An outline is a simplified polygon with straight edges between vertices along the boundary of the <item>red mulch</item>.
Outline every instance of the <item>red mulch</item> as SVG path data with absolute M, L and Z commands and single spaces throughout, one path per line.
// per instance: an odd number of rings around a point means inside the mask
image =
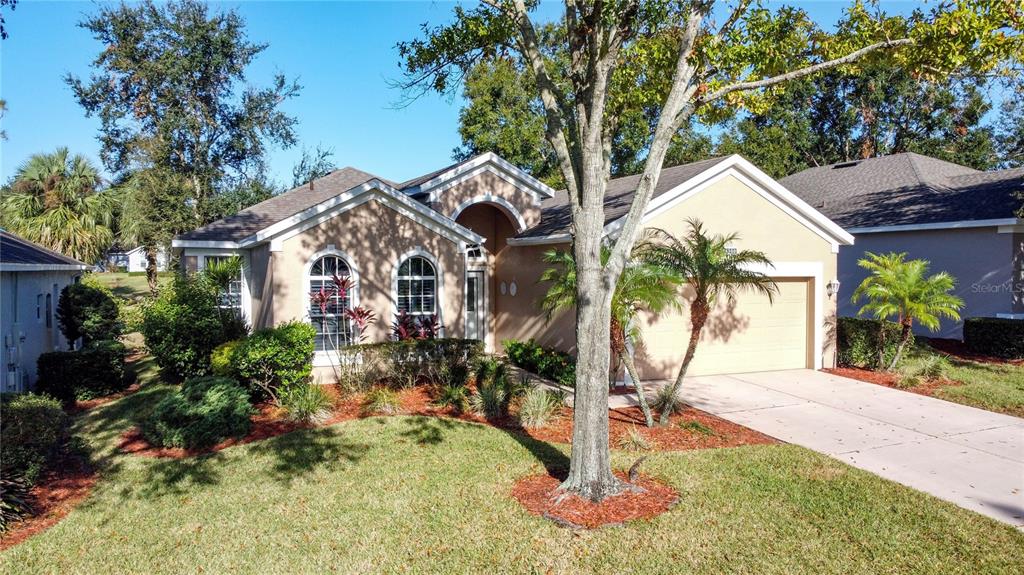
M 671 416 L 669 425 L 647 428 L 641 411 L 637 406 L 610 410 L 609 419 L 609 435 L 612 446 L 617 447 L 633 428 L 651 444 L 653 449 L 661 451 L 674 451 L 731 447 L 745 445 L 778 443 L 776 439 L 688 406 L 681 412 Z M 525 433 L 538 440 L 550 442 L 569 443 L 572 437 L 572 411 L 566 408 L 546 426 L 538 429 L 522 429 Z M 712 432 L 706 433 L 682 427 L 686 423 L 693 421 L 700 423 Z
M 926 340 L 930 346 L 940 352 L 962 359 L 984 363 L 1008 364 L 1024 366 L 1024 359 L 1008 359 L 975 354 L 969 351 L 962 341 L 952 339 L 930 338 Z
M 883 386 L 928 396 L 933 396 L 938 389 L 953 386 L 962 385 L 962 382 L 946 379 L 936 379 L 924 381 L 917 385 L 907 387 L 899 385 L 899 377 L 896 373 L 875 371 L 856 367 L 839 367 L 823 369 L 823 371 L 836 375 Z
M 511 494 L 532 514 L 553 520 L 560 525 L 572 528 L 594 529 L 602 527 L 619 525 L 627 521 L 652 518 L 670 509 L 678 500 L 679 496 L 677 491 L 655 479 L 641 475 L 634 484 L 641 489 L 637 491 L 628 490 L 619 495 L 609 497 L 598 503 L 573 495 L 561 497 L 557 490 L 561 480 L 548 474 L 539 474 L 520 479 L 513 488 Z M 621 479 L 626 480 L 624 473 L 616 473 Z
M 691 407 L 685 408 L 681 413 L 673 415 L 668 426 L 647 428 L 638 407 L 610 410 L 610 439 L 614 447 L 634 428 L 651 443 L 652 449 L 664 451 L 675 451 L 776 443 L 775 439 Z M 435 406 L 428 386 L 422 385 L 399 391 L 400 408 L 399 414 L 455 418 L 520 432 L 540 441 L 563 443 L 572 442 L 572 411 L 566 407 L 545 427 L 533 429 L 523 428 L 514 416 L 490 420 L 470 413 L 456 414 L 450 409 Z M 132 428 L 124 433 L 118 447 L 124 452 L 147 457 L 166 458 L 181 458 L 218 451 L 233 446 L 269 438 L 311 426 L 287 421 L 278 409 L 268 404 L 262 404 L 253 418 L 252 428 L 245 437 L 228 439 L 208 449 L 198 450 L 152 447 L 142 436 L 138 428 Z M 367 416 L 361 412 L 362 395 L 358 394 L 343 396 L 331 385 L 328 389 L 338 398 L 332 417 L 321 425 L 329 425 Z M 686 422 L 695 421 L 710 429 L 710 434 L 682 427 Z
M 44 531 L 59 522 L 75 507 L 88 496 L 97 479 L 95 472 L 79 459 L 68 459 L 55 466 L 55 470 L 46 474 L 31 490 L 32 499 L 31 503 L 34 515 L 14 523 L 4 535 L 0 537 L 0 551 L 16 545 L 38 533 Z

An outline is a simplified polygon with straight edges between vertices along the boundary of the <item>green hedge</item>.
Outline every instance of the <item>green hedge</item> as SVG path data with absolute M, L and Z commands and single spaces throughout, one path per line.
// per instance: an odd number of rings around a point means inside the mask
M 109 290 L 103 287 L 86 283 L 74 283 L 66 286 L 61 292 L 56 312 L 58 323 L 62 333 L 69 342 L 75 342 L 81 337 L 86 344 L 95 341 L 117 339 L 123 332 L 124 326 L 120 319 L 118 304 Z
M 308 381 L 311 374 L 316 332 L 311 325 L 294 320 L 272 328 L 259 330 L 241 341 L 230 350 L 230 367 L 237 373 L 239 378 L 260 394 L 273 394 L 276 398 L 285 395 L 290 389 Z M 217 359 L 217 369 L 223 373 L 231 371 Z
M 994 318 L 969 318 L 964 323 L 963 333 L 965 344 L 969 351 L 977 354 L 1009 359 L 1017 359 L 1024 358 L 1024 319 Z
M 407 387 L 424 382 L 436 382 L 444 378 L 444 374 L 462 370 L 461 366 L 473 365 L 483 353 L 483 343 L 477 340 L 448 338 L 434 339 L 393 341 L 347 346 L 339 350 L 339 360 L 335 367 L 339 375 L 339 383 L 352 390 L 365 390 L 377 385 L 386 385 L 392 387 Z
M 563 385 L 573 387 L 575 386 L 575 358 L 567 353 L 552 349 L 542 347 L 532 339 L 526 342 L 510 339 L 502 342 L 507 357 L 512 364 Z
M 69 418 L 62 409 L 59 401 L 47 396 L 30 393 L 26 394 L 0 394 L 0 436 L 3 440 L 0 461 L 0 473 L 3 477 L 22 476 L 31 484 L 37 480 L 41 472 L 46 469 L 59 453 L 69 437 Z
M 837 323 L 838 364 L 842 366 L 849 366 L 872 369 L 877 368 L 877 351 L 881 320 L 846 317 L 839 317 Z M 885 350 L 884 355 L 886 366 L 891 361 L 896 352 L 901 334 L 901 325 L 895 322 L 885 321 Z M 913 347 L 913 335 L 907 346 Z
M 74 405 L 75 400 L 84 400 L 108 395 L 123 390 L 128 383 L 125 372 L 126 347 L 119 342 L 110 340 L 94 341 L 77 351 L 46 352 L 40 355 L 37 361 L 37 381 L 36 390 L 58 399 L 66 406 Z
M 218 307 L 217 288 L 201 277 L 179 277 L 172 286 L 165 287 L 158 298 L 144 310 L 140 328 L 147 345 L 157 364 L 167 373 L 182 378 L 210 374 L 210 353 L 222 343 L 242 337 L 249 331 L 243 321 L 229 312 Z
M 233 379 L 211 376 L 189 379 L 181 385 L 180 390 L 162 399 L 141 426 L 143 435 L 150 444 L 161 447 L 174 447 L 190 449 L 200 449 L 212 446 L 227 438 L 244 436 L 250 429 L 253 411 L 248 391 Z

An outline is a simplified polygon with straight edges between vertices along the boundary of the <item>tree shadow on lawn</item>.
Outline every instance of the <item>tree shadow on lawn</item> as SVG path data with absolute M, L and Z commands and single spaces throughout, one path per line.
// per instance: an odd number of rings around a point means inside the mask
M 345 463 L 355 463 L 361 460 L 369 449 L 369 445 L 346 440 L 342 431 L 334 427 L 325 427 L 300 430 L 257 442 L 248 444 L 249 453 L 245 457 L 260 459 L 268 455 L 272 460 L 272 464 L 259 469 L 264 475 L 280 483 L 289 484 L 297 478 L 321 468 L 328 468 Z M 221 450 L 216 452 L 177 459 L 169 458 L 154 459 L 147 463 L 144 479 L 138 489 L 125 489 L 121 494 L 148 497 L 186 494 L 197 486 L 213 486 L 221 483 L 226 467 L 233 465 L 225 454 L 231 451 Z M 244 447 L 236 446 L 227 449 L 240 449 Z
M 492 426 L 512 438 L 529 452 L 538 462 L 542 464 L 549 475 L 561 479 L 567 476 L 569 465 L 569 457 L 562 451 L 550 443 L 533 438 L 524 429 L 513 423 L 511 418 L 502 418 L 489 421 Z M 404 423 L 409 427 L 399 435 L 413 440 L 419 445 L 438 445 L 444 441 L 445 432 L 461 427 L 482 425 L 443 417 L 419 416 L 405 419 Z

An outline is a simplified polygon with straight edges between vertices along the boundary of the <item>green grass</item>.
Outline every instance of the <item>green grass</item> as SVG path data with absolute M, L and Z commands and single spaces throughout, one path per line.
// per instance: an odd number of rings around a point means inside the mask
M 111 290 L 116 296 L 131 300 L 150 295 L 148 283 L 145 273 L 109 272 L 93 274 L 96 279 Z M 173 276 L 173 272 L 161 272 L 158 277 L 158 285 L 162 286 L 170 282 Z
M 949 357 L 950 367 L 945 373 L 945 377 L 960 384 L 943 386 L 935 390 L 934 395 L 941 399 L 1020 417 L 1024 417 L 1024 365 L 985 363 Z M 935 354 L 930 348 L 920 347 L 906 362 L 912 370 L 914 362 L 921 360 L 923 354 Z
M 180 573 L 266 572 L 387 572 L 816 573 L 1020 573 L 1024 568 L 1024 535 L 1007 526 L 793 445 L 775 445 L 651 455 L 643 470 L 673 484 L 682 496 L 676 508 L 654 520 L 574 535 L 524 511 L 507 495 L 517 477 L 566 466 L 566 446 L 555 446 L 482 425 L 422 417 L 371 418 L 302 431 L 200 457 L 178 460 L 157 460 L 123 455 L 114 450 L 118 435 L 172 387 L 150 383 L 134 395 L 84 414 L 75 424 L 103 466 L 103 475 L 91 498 L 54 527 L 0 554 L 0 573 L 111 572 Z M 616 451 L 614 465 L 626 467 L 636 455 Z M 153 380 L 153 365 L 143 363 L 140 378 Z

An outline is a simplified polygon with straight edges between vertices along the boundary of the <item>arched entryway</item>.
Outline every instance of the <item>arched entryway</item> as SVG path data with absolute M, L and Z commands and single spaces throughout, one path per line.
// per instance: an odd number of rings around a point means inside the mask
M 483 340 L 488 351 L 494 349 L 494 319 L 497 313 L 497 294 L 500 287 L 495 280 L 497 267 L 501 265 L 502 254 L 507 248 L 507 240 L 521 231 L 521 218 L 506 206 L 488 202 L 480 202 L 464 208 L 454 217 L 457 223 L 470 229 L 484 238 L 484 243 L 479 246 L 469 246 L 466 253 L 465 326 L 467 338 Z

